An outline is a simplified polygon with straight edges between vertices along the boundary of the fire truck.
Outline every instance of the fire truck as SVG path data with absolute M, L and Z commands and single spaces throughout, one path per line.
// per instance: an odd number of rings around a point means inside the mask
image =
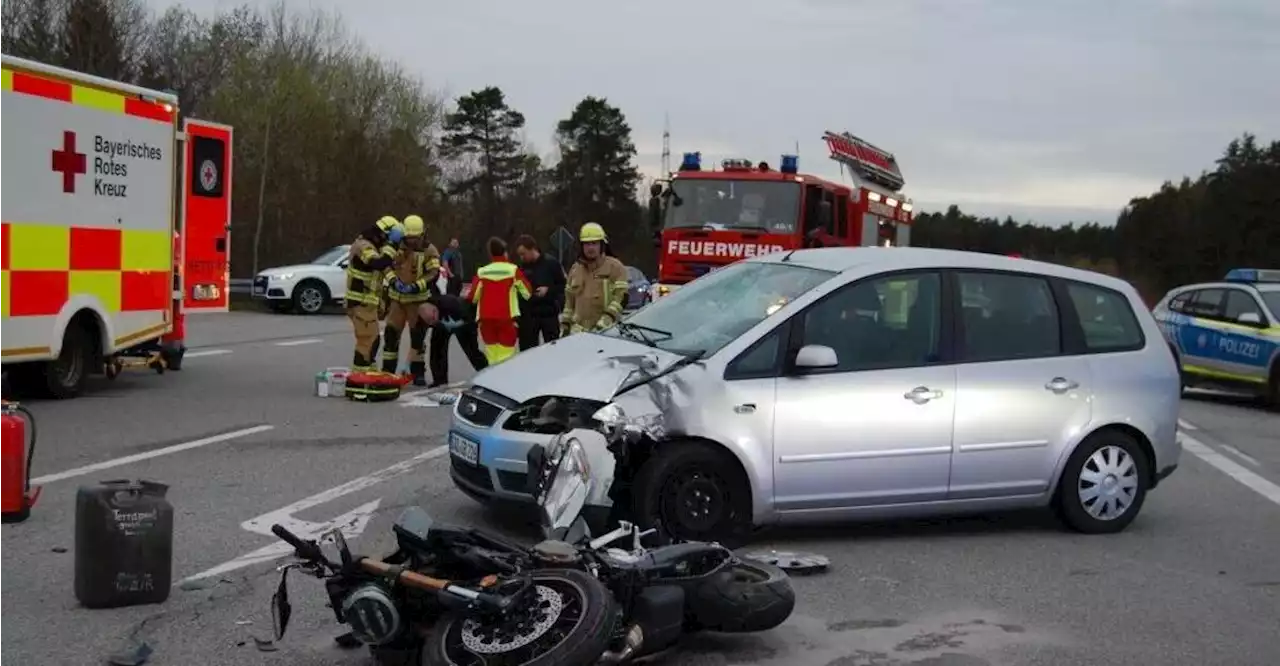
M 229 126 L 182 118 L 175 95 L 4 55 L 3 88 L 2 269 L 3 366 L 6 377 L 24 390 L 66 399 L 80 394 L 88 374 L 104 373 L 113 378 L 126 365 L 146 365 L 159 372 L 181 369 L 186 311 L 226 311 L 227 300 L 232 133 Z
M 832 159 L 838 163 L 848 184 L 835 182 L 799 172 L 797 155 L 782 155 L 777 169 L 743 159 L 725 159 L 718 169 L 703 170 L 700 152 L 685 153 L 678 171 L 651 186 L 650 215 L 659 237 L 659 273 L 654 295 L 658 297 L 712 270 L 744 258 L 805 247 L 848 246 L 904 246 L 909 244 L 913 205 L 899 194 L 905 184 L 895 156 L 847 132 L 827 132 L 822 136 Z

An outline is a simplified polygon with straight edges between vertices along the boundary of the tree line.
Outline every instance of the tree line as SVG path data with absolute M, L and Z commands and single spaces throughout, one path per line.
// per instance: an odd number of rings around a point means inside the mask
M 601 97 L 585 96 L 557 124 L 548 154 L 525 140 L 526 120 L 499 88 L 489 86 L 449 101 L 395 62 L 379 57 L 343 28 L 336 14 L 289 11 L 283 2 L 263 11 L 247 5 L 203 17 L 179 7 L 155 15 L 139 0 L 6 0 L 3 6 L 3 52 L 178 94 L 183 115 L 226 123 L 235 128 L 231 266 L 235 277 L 247 277 L 260 268 L 308 260 L 335 244 L 345 242 L 377 216 L 416 213 L 427 219 L 432 240 L 440 244 L 456 235 L 475 266 L 488 237 L 531 234 L 547 247 L 555 230 L 593 219 L 605 225 L 619 255 L 649 273 L 656 267 L 656 251 L 637 190 L 640 181 L 630 127 L 623 112 Z M 1280 266 L 1280 142 L 1262 146 L 1249 134 L 1231 142 L 1213 170 L 1129 202 L 1113 226 L 1094 223 L 1053 227 L 966 215 L 957 207 L 918 215 L 911 244 L 1011 254 L 1089 268 L 1127 277 L 1150 297 L 1181 283 L 1218 277 L 1230 266 Z
M 1185 176 L 1178 185 L 1166 181 L 1157 192 L 1132 199 L 1121 211 L 1114 227 L 1095 224 L 1071 225 L 1056 228 L 966 215 L 953 205 L 943 213 L 924 213 L 917 216 L 911 243 L 921 246 L 955 248 L 1021 256 L 1090 269 L 1127 278 L 1151 302 L 1176 285 L 1219 279 L 1233 267 L 1280 268 L 1280 140 L 1261 146 L 1254 135 L 1247 133 L 1229 142 L 1214 168 L 1193 179 Z
M 344 241 L 382 215 L 421 214 L 433 241 L 442 245 L 454 235 L 477 261 L 488 237 L 531 233 L 545 245 L 561 223 L 575 231 L 581 220 L 593 219 L 605 225 L 621 252 L 653 265 L 654 245 L 641 231 L 642 210 L 634 194 L 639 181 L 630 127 L 621 111 L 603 98 L 586 96 L 557 124 L 552 156 L 544 157 L 523 140 L 524 118 L 494 86 L 475 91 L 450 103 L 398 64 L 374 54 L 341 27 L 340 16 L 319 11 L 293 12 L 281 2 L 264 11 L 247 5 L 203 17 L 178 6 L 154 15 L 141 0 L 4 0 L 2 49 L 5 53 L 179 95 L 181 114 L 234 126 L 231 266 L 234 277 L 247 277 L 260 268 L 307 260 Z

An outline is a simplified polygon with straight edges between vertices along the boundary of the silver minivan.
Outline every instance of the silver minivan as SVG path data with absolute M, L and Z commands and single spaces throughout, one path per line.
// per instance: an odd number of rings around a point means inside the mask
M 449 436 L 452 478 L 461 489 L 480 500 L 529 500 L 524 456 L 530 446 L 551 438 L 536 417 L 540 404 L 554 396 L 589 415 L 612 398 L 630 417 L 660 420 L 664 436 L 630 452 L 635 482 L 613 499 L 628 503 L 640 524 L 658 523 L 680 538 L 736 541 L 758 525 L 922 515 L 1051 506 L 1069 527 L 1088 533 L 1118 532 L 1136 518 L 1147 492 L 1176 469 L 1181 449 L 1176 433 L 1180 394 L 1178 371 L 1159 330 L 1134 288 L 1119 279 L 1051 264 L 978 253 L 910 248 L 830 248 L 777 253 L 736 263 L 698 279 L 600 334 L 577 334 L 525 352 L 482 372 L 455 405 Z M 629 392 L 626 384 L 678 364 L 684 367 Z

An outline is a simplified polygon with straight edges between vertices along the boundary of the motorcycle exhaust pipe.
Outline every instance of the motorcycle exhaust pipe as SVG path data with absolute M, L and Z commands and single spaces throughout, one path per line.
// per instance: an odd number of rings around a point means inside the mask
M 641 627 L 637 624 L 633 624 L 630 628 L 624 640 L 624 644 L 621 649 L 614 651 L 607 651 L 601 657 L 599 663 L 604 664 L 619 664 L 629 659 L 637 653 L 643 645 L 644 636 Z

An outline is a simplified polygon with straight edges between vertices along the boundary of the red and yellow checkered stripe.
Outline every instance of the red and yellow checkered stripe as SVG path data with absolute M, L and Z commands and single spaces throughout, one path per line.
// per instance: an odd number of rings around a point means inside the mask
M 75 296 L 93 296 L 107 313 L 164 310 L 171 306 L 171 237 L 168 232 L 74 227 L 33 223 L 2 223 L 2 313 L 4 317 L 48 316 L 57 314 L 68 300 Z
M 175 110 L 172 105 L 144 100 L 93 86 L 78 84 L 21 71 L 5 68 L 2 73 L 2 90 L 9 91 L 65 102 L 85 107 L 173 124 Z

